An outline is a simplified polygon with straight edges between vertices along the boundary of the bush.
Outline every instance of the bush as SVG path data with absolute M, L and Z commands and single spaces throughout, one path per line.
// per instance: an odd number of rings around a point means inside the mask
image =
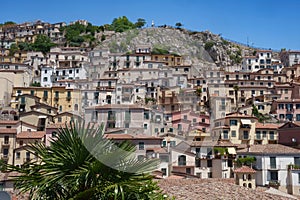
M 205 50 L 209 50 L 213 47 L 215 43 L 211 41 L 205 43 L 205 48 L 204 46 Z

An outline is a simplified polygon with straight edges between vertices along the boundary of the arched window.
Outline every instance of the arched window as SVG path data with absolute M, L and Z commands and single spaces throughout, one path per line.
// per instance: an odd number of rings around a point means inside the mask
M 185 166 L 186 164 L 186 156 L 184 155 L 180 155 L 182 156 L 178 156 L 178 165 L 181 166 Z
M 247 187 L 247 184 L 245 183 L 244 182 L 243 187 Z
M 248 180 L 251 180 L 252 178 L 251 174 L 248 174 Z
M 247 179 L 247 175 L 245 174 L 243 174 L 243 181 L 246 181 Z
M 77 111 L 78 111 L 78 104 L 75 104 L 74 106 L 74 110 Z
M 252 188 L 252 184 L 250 182 L 248 185 L 248 188 Z

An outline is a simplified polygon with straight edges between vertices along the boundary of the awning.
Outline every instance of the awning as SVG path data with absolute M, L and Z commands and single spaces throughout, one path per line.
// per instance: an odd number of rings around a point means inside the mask
M 241 119 L 241 123 L 244 124 L 252 125 L 251 124 L 251 120 L 249 119 Z
M 40 116 L 37 118 L 47 118 L 47 116 Z
M 236 151 L 234 147 L 228 147 L 228 154 L 236 154 Z

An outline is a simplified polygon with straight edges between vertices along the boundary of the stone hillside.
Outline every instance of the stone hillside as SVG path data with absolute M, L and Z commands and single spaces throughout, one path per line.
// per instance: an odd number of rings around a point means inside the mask
M 208 63 L 215 64 L 218 66 L 222 66 L 240 64 L 244 48 L 238 45 L 234 44 L 222 39 L 219 35 L 215 35 L 208 31 L 202 32 L 191 32 L 184 29 L 179 29 L 167 27 L 162 27 L 154 28 L 135 29 L 121 33 L 116 33 L 110 38 L 105 40 L 100 44 L 99 48 L 107 47 L 113 52 L 127 52 L 134 49 L 136 45 L 143 44 L 150 44 L 153 48 L 157 47 L 158 48 L 165 49 L 171 52 L 180 54 L 191 60 L 193 64 L 198 63 Z

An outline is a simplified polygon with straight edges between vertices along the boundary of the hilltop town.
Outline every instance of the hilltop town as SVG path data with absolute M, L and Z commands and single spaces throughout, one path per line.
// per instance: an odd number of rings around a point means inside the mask
M 229 41 L 208 31 L 202 32 L 191 32 L 180 27 L 162 26 L 154 26 L 144 28 L 144 21 L 140 19 L 128 29 L 122 29 L 122 24 L 114 23 L 110 25 L 95 26 L 83 19 L 67 24 L 63 22 L 52 24 L 40 21 L 17 24 L 10 22 L 0 26 L 0 157 L 3 162 L 20 167 L 39 159 L 26 148 L 30 143 L 42 143 L 49 145 L 52 138 L 58 134 L 60 128 L 65 128 L 70 121 L 83 120 L 99 125 L 104 124 L 106 137 L 116 142 L 129 141 L 137 147 L 135 153 L 138 160 L 157 158 L 160 162 L 158 167 L 153 173 L 157 179 L 164 179 L 160 184 L 167 184 L 169 179 L 200 179 L 224 181 L 254 190 L 271 187 L 295 196 L 300 196 L 300 51 L 283 49 L 279 52 L 268 49 L 255 48 Z M 13 191 L 13 183 L 4 175 L 0 180 L 0 186 L 9 191 Z

